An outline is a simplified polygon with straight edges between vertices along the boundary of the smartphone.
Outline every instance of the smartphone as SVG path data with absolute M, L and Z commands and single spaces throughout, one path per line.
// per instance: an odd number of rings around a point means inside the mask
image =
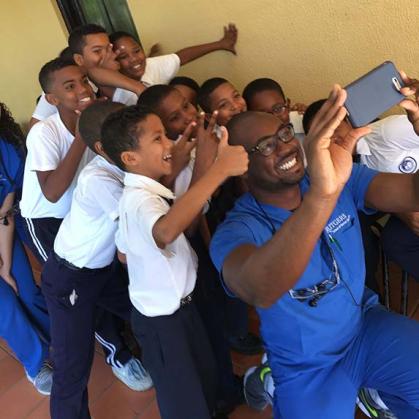
M 371 122 L 384 112 L 402 101 L 405 97 L 400 93 L 400 89 L 404 86 L 402 79 L 395 66 L 391 61 L 387 61 L 345 87 L 347 94 L 347 98 L 344 106 L 348 112 L 348 119 L 352 126 L 356 128 L 366 125 Z

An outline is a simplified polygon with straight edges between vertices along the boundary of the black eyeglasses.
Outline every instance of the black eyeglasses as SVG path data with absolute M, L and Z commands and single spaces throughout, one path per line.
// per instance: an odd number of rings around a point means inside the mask
M 262 138 L 258 140 L 257 145 L 252 148 L 248 150 L 248 154 L 259 153 L 266 157 L 270 156 L 277 148 L 278 142 L 287 143 L 291 141 L 295 137 L 295 132 L 292 124 L 288 124 L 285 126 L 280 128 L 274 135 Z

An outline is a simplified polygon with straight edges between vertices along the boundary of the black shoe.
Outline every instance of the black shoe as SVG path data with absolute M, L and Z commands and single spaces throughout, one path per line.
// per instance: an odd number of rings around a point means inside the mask
M 229 341 L 231 349 L 239 353 L 247 355 L 255 355 L 261 353 L 263 350 L 262 342 L 260 338 L 254 334 L 249 332 L 246 336 L 233 337 L 229 337 Z

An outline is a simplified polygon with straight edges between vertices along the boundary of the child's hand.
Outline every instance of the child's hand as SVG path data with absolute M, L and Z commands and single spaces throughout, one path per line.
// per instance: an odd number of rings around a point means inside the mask
M 412 96 L 415 97 L 411 99 L 407 99 L 403 100 L 400 104 L 407 112 L 408 119 L 412 124 L 415 131 L 418 136 L 419 134 L 419 81 L 411 78 L 407 76 L 405 72 L 401 71 L 400 72 L 401 77 L 406 86 L 401 89 L 401 93 L 407 97 Z
M 238 31 L 235 25 L 235 24 L 230 23 L 228 26 L 224 27 L 224 34 L 223 38 L 219 41 L 220 43 L 220 48 L 231 52 L 236 55 L 236 50 L 235 48 L 238 36 Z
M 162 49 L 160 44 L 158 43 L 154 44 L 153 44 L 149 51 L 149 52 L 147 56 L 149 57 L 153 57 L 158 56 L 162 54 Z
M 292 105 L 291 104 L 290 111 L 296 111 L 300 114 L 304 114 L 307 108 L 308 107 L 304 104 L 300 103 L 296 103 Z
M 117 53 L 113 51 L 113 45 L 109 44 L 104 55 L 99 63 L 99 66 L 103 68 L 108 68 L 106 69 L 118 71 L 120 69 L 120 65 L 116 59 L 119 54 L 119 49 Z
M 228 133 L 225 127 L 221 127 L 222 133 L 222 137 L 219 144 L 218 149 L 218 154 L 217 159 L 215 163 L 213 163 L 217 165 L 217 169 L 223 172 L 226 177 L 234 176 L 238 176 L 243 174 L 247 171 L 248 167 L 249 159 L 248 154 L 243 146 L 230 146 L 228 143 Z
M 204 148 L 214 150 L 215 154 L 219 143 L 215 130 L 215 127 L 218 114 L 217 110 L 212 113 L 206 128 L 204 128 L 205 117 L 205 113 L 203 111 L 198 115 L 196 129 L 196 134 L 198 143 L 197 146 L 197 151 Z
M 171 151 L 172 159 L 172 172 L 178 173 L 189 163 L 191 151 L 196 145 L 196 139 L 191 137 L 197 123 L 193 122 L 188 125 L 181 137 L 173 146 Z

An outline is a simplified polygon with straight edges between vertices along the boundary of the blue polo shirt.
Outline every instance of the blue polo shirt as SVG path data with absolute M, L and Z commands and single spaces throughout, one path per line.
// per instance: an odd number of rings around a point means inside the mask
M 289 293 L 285 293 L 274 305 L 267 309 L 257 308 L 261 322 L 261 332 L 269 357 L 272 370 L 275 378 L 289 377 L 303 370 L 307 371 L 333 364 L 344 355 L 359 331 L 363 314 L 367 308 L 378 301 L 374 294 L 368 293 L 368 299 L 364 295 L 365 269 L 363 245 L 359 221 L 357 214 L 358 210 L 368 211 L 364 206 L 364 197 L 369 184 L 377 172 L 364 166 L 355 164 L 350 177 L 325 228 L 324 236 L 333 250 L 342 280 L 339 285 L 319 300 L 317 307 L 311 307 L 307 300 L 303 302 L 293 299 Z M 277 230 L 292 215 L 291 211 L 269 205 L 259 204 L 251 194 L 247 193 L 239 199 L 224 221 L 218 228 L 211 242 L 210 253 L 216 268 L 221 272 L 224 261 L 231 251 L 243 244 L 262 245 L 272 238 L 272 223 Z M 332 264 L 327 259 L 320 239 L 314 250 L 309 263 L 294 289 L 310 288 L 331 276 Z M 307 174 L 301 181 L 300 186 L 303 196 L 311 185 Z M 269 221 L 259 205 L 261 206 L 270 219 Z M 298 239 L 304 241 L 304 235 Z

